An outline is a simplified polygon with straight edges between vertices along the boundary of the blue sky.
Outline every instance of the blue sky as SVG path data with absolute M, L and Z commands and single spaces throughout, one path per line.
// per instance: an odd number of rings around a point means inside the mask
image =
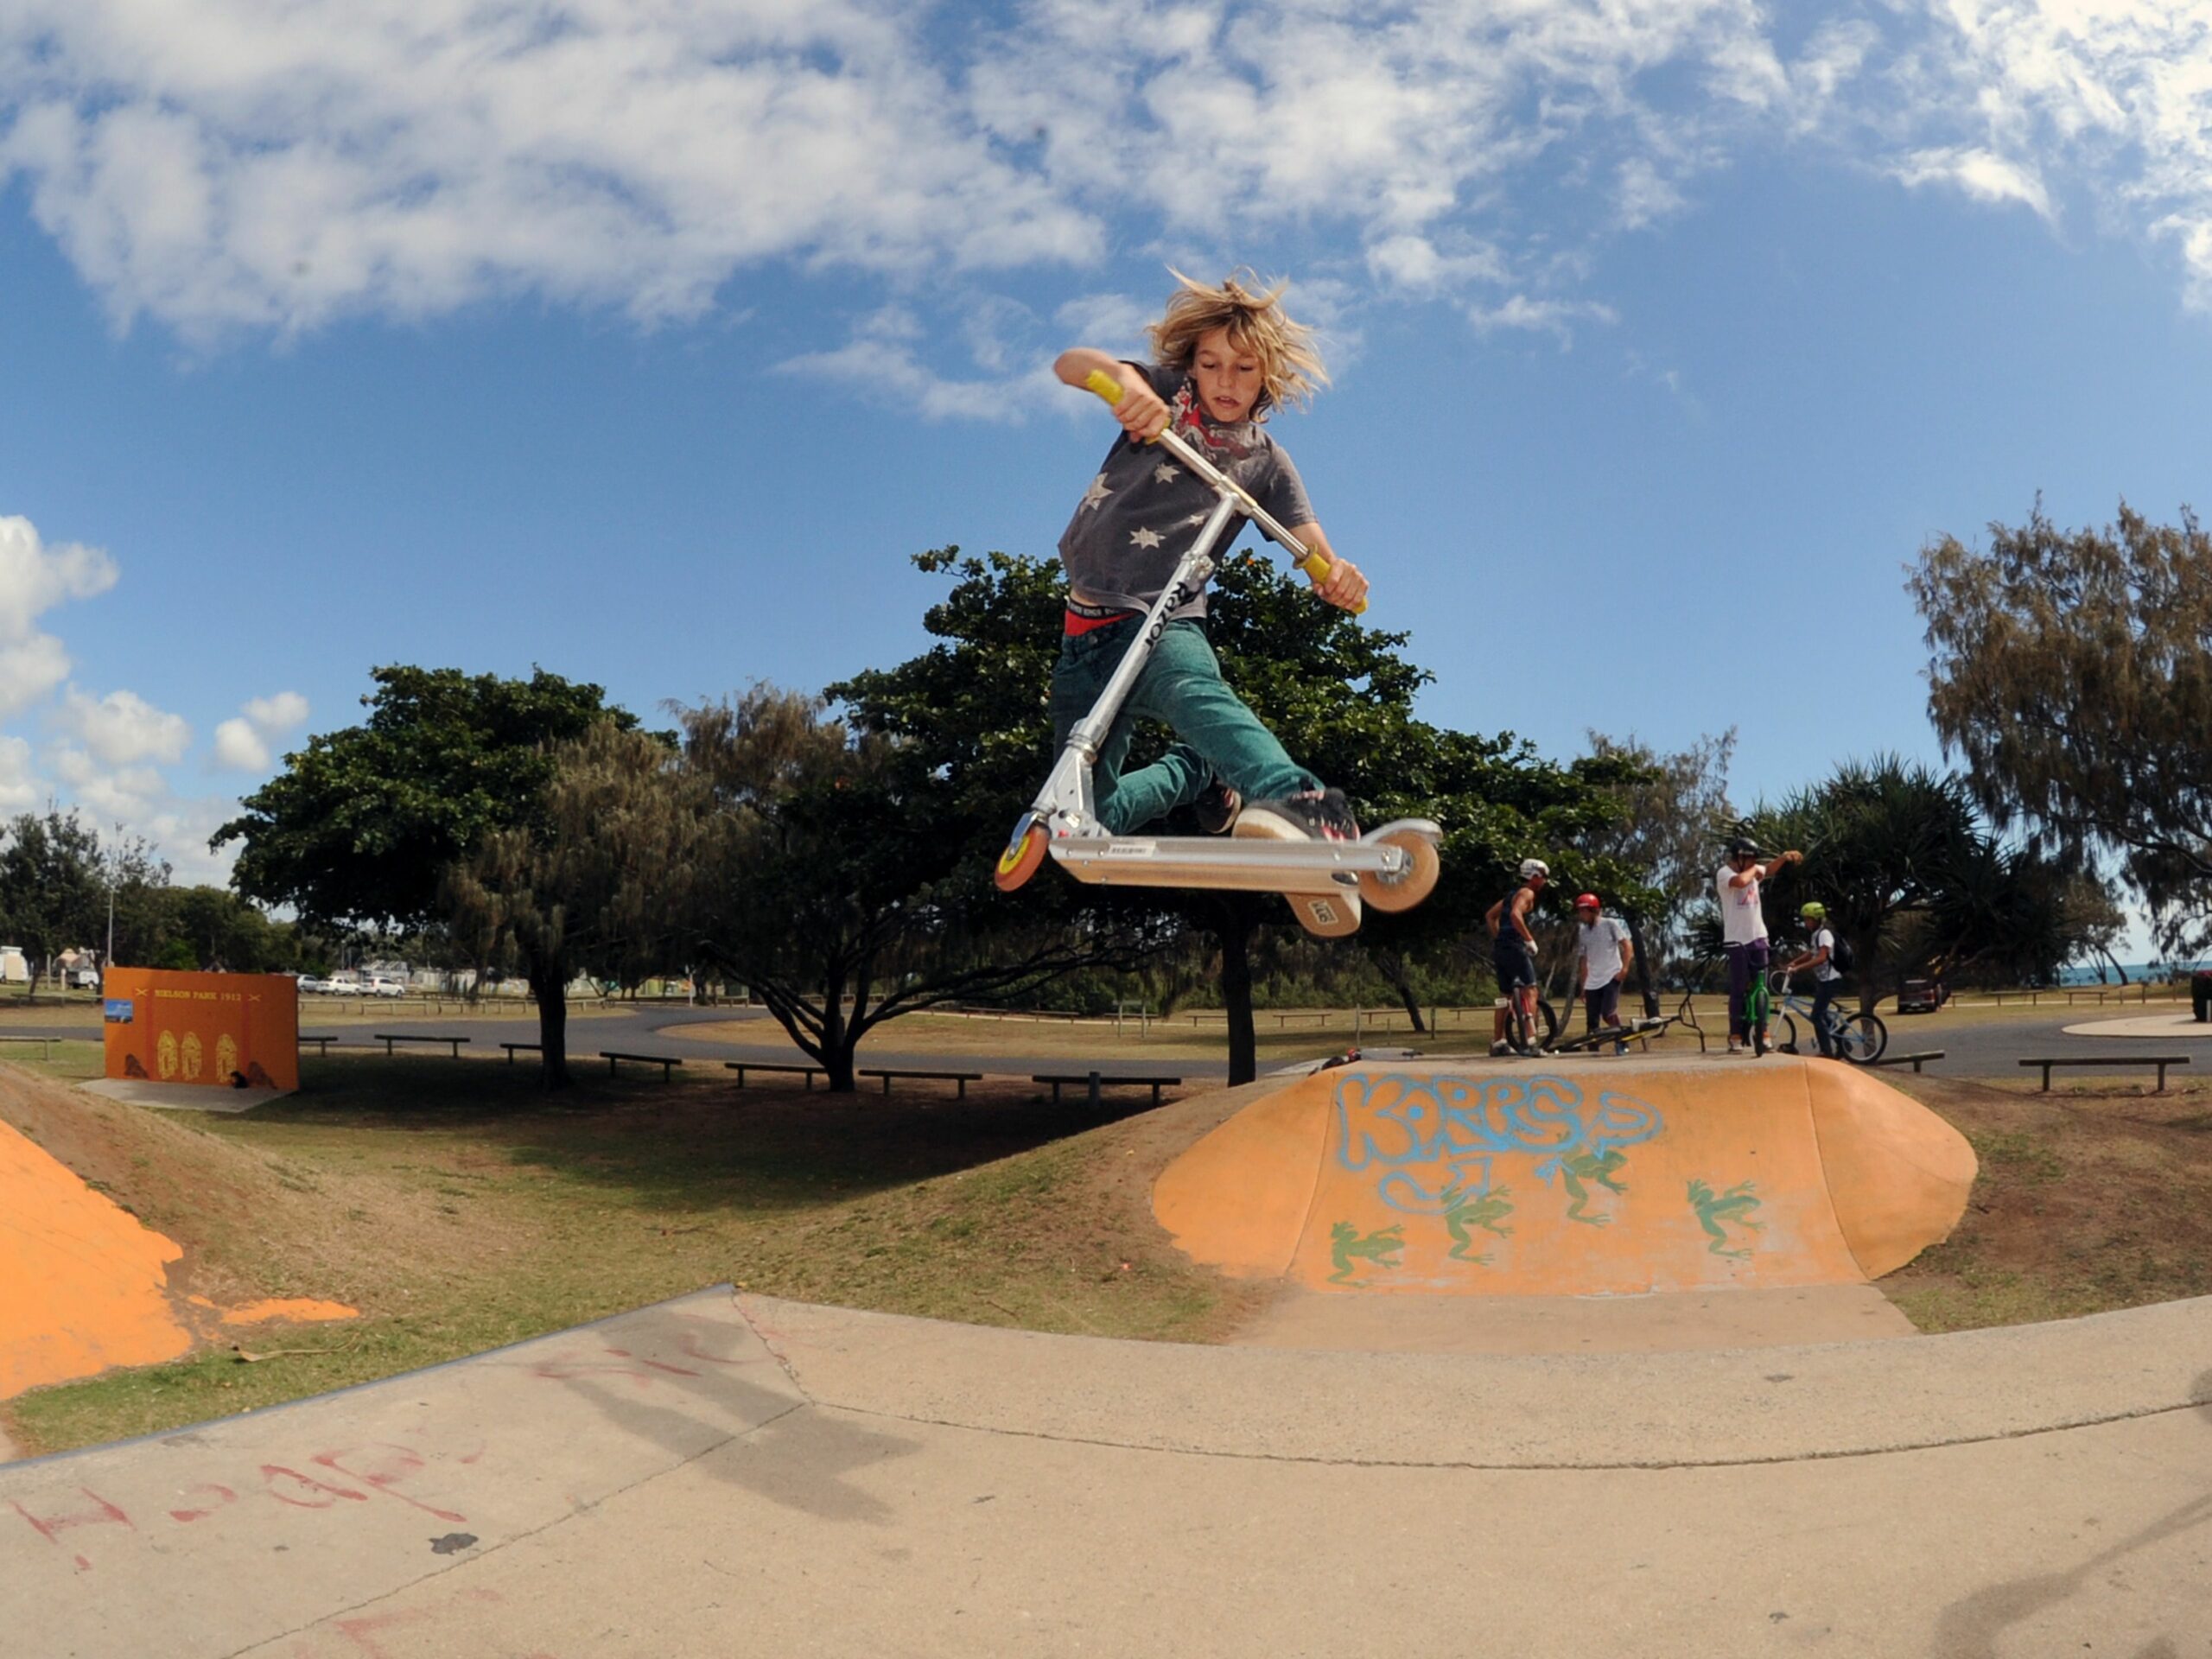
M 155 836 L 185 875 L 220 874 L 204 837 L 306 733 L 352 721 L 372 664 L 410 662 L 592 678 L 638 709 L 769 679 L 808 688 L 916 652 L 933 584 L 906 557 L 943 542 L 1046 554 L 1110 434 L 1102 409 L 1044 380 L 1051 353 L 1076 340 L 1127 348 L 1177 265 L 1282 273 L 1329 338 L 1334 389 L 1279 423 L 1335 543 L 1374 579 L 1376 623 L 1413 630 L 1432 718 L 1576 753 L 1589 727 L 1673 747 L 1734 725 L 1744 802 L 1879 748 L 1934 755 L 1904 569 L 1925 539 L 2045 509 L 2065 524 L 2200 502 L 2212 386 L 2212 7 L 2107 1 L 1765 9 L 1740 0 L 1203 3 L 1058 0 L 984 9 L 798 0 L 301 1 L 277 22 L 247 0 L 24 0 L 0 24 L 0 808 L 60 798 Z

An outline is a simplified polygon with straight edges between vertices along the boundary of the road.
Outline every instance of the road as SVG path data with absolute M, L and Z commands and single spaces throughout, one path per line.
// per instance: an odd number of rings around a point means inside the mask
M 2019 1076 L 2021 1060 L 2047 1055 L 2152 1052 L 2192 1052 L 2191 1039 L 2103 1038 L 2068 1034 L 2064 1027 L 2099 1019 L 2095 1011 L 2081 1009 L 2045 1017 L 1969 1021 L 1933 1016 L 1888 1016 L 1891 1055 L 1940 1049 L 1946 1058 L 1929 1067 L 1936 1075 L 1995 1077 Z M 766 1010 L 737 1007 L 696 1008 L 651 1005 L 572 1020 L 569 1033 L 572 1056 L 589 1058 L 604 1049 L 708 1063 L 727 1060 L 791 1061 L 799 1058 Z M 959 1052 L 899 1050 L 894 1024 L 862 1052 L 867 1066 L 1020 1074 L 1104 1069 L 1128 1076 L 1219 1078 L 1227 1077 L 1226 1058 L 1142 1058 L 1110 1041 L 1090 1061 L 1064 1054 L 1025 1056 L 1000 1049 Z M 539 1036 L 534 1015 L 512 1018 L 425 1019 L 396 1016 L 391 1024 L 418 1033 L 465 1035 L 480 1053 L 504 1041 L 531 1043 Z M 85 1039 L 97 1035 L 98 1021 L 81 1020 L 48 1026 L 8 1026 L 0 1034 Z M 339 1045 L 365 1043 L 376 1024 L 318 1024 L 308 1004 L 302 1034 L 329 1037 Z M 1436 1039 L 1392 1037 L 1385 1039 L 1440 1053 L 1474 1046 L 1480 1033 L 1455 1029 Z M 688 1026 L 757 1024 L 760 1040 L 734 1043 L 688 1036 Z M 2203 1063 L 2212 1068 L 2212 1047 Z

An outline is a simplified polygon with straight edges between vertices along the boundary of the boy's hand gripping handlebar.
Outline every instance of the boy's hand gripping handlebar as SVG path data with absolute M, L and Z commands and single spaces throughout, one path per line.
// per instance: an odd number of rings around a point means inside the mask
M 1333 566 L 1326 556 L 1308 548 L 1264 510 L 1248 493 L 1170 429 L 1165 429 L 1150 441 L 1166 448 L 1215 491 L 1233 497 L 1238 507 L 1263 533 L 1293 555 L 1298 568 L 1317 583 L 1326 580 Z M 1084 386 L 1111 405 L 1118 405 L 1125 391 L 1120 382 L 1106 372 L 1094 369 L 1085 377 Z M 1362 614 L 1368 607 L 1363 600 L 1351 613 Z

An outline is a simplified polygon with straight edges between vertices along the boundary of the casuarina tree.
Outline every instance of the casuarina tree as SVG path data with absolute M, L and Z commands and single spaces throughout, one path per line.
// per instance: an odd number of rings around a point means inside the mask
M 2067 868 L 2082 868 L 2102 849 L 2118 853 L 2121 876 L 2148 902 L 2166 946 L 2184 952 L 2212 938 L 2212 540 L 2187 511 L 2176 525 L 2155 524 L 2122 503 L 2116 525 L 2062 531 L 2037 507 L 2022 525 L 1990 524 L 1987 548 L 1973 548 L 1948 535 L 1924 548 L 1909 583 L 1928 630 L 1931 719 L 1945 744 L 1967 760 L 1966 785 L 1999 829 L 2022 825 L 2053 846 Z

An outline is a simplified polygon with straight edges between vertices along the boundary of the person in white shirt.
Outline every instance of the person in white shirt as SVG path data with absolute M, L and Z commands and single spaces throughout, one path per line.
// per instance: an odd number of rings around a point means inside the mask
M 1618 1012 L 1620 991 L 1633 961 L 1633 948 L 1626 925 L 1618 918 L 1603 916 L 1599 900 L 1593 893 L 1579 894 L 1574 907 L 1578 927 L 1575 982 L 1580 993 L 1586 1014 L 1586 1032 L 1593 1035 L 1600 1025 L 1618 1028 L 1622 1023 Z M 1626 1042 L 1616 1041 L 1614 1053 L 1625 1052 Z
M 1795 849 L 1765 860 L 1754 842 L 1740 836 L 1728 842 L 1726 861 L 1715 874 L 1715 888 L 1721 915 L 1722 937 L 1728 972 L 1729 1054 L 1739 1053 L 1752 1036 L 1745 1003 L 1754 973 L 1763 973 L 1770 962 L 1769 938 L 1761 906 L 1761 884 L 1783 868 L 1802 861 L 1802 854 Z M 1764 1022 L 1756 1047 L 1764 1049 Z
M 1784 971 L 1792 973 L 1810 969 L 1815 982 L 1810 1017 L 1821 1057 L 1841 1059 L 1840 1046 L 1831 1031 L 1830 1005 L 1840 987 L 1843 975 L 1834 964 L 1835 937 L 1825 922 L 1825 906 L 1818 902 L 1808 902 L 1801 906 L 1799 916 L 1808 930 L 1808 947 L 1786 964 Z

